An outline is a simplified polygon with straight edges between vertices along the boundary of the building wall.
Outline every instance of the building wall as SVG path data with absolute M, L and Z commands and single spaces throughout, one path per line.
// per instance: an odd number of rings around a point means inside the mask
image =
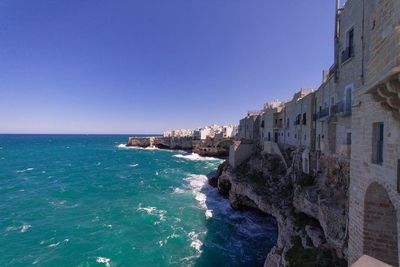
M 400 0 L 380 0 L 378 1 L 365 1 L 364 11 L 365 25 L 364 31 L 365 41 L 365 78 L 364 85 L 355 92 L 355 103 L 352 119 L 353 140 L 352 145 L 349 211 L 349 264 L 353 263 L 364 254 L 374 254 L 372 256 L 395 266 L 399 266 L 399 260 L 400 206 L 400 196 L 398 191 L 400 155 L 400 121 L 396 116 L 395 112 L 388 112 L 381 103 L 377 102 L 370 92 L 381 86 L 386 87 L 385 83 L 390 76 L 396 66 L 400 69 L 400 36 L 399 32 L 400 22 Z M 379 165 L 372 162 L 373 144 L 374 140 L 373 127 L 374 122 L 384 122 L 383 164 Z M 392 89 L 400 91 L 400 75 L 393 75 L 394 82 Z M 361 0 L 351 0 L 352 5 L 360 5 Z

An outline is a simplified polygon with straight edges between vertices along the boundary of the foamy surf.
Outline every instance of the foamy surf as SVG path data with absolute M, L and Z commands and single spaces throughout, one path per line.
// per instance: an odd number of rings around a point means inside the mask
M 145 150 L 160 150 L 160 149 L 154 146 L 146 147 L 132 146 L 128 146 L 125 144 L 120 144 L 116 146 L 117 148 L 124 149 L 128 149 Z
M 148 214 L 149 215 L 153 215 L 158 216 L 159 220 L 159 221 L 154 224 L 158 224 L 162 221 L 165 221 L 165 219 L 167 211 L 163 210 L 157 210 L 157 208 L 155 207 L 150 207 L 152 206 L 146 207 L 142 207 L 140 203 L 139 206 L 137 209 L 137 211 L 142 212 L 144 212 Z
M 103 263 L 106 267 L 111 267 L 111 260 L 109 258 L 101 257 L 97 257 L 96 261 L 99 263 Z
M 191 242 L 190 246 L 196 250 L 198 254 L 199 257 L 202 252 L 202 250 L 201 250 L 203 243 L 199 240 L 198 236 L 199 234 L 193 231 L 188 233 L 188 236 L 191 241 Z
M 24 173 L 25 172 L 34 170 L 34 168 L 28 168 L 23 170 L 18 170 L 15 172 L 20 173 Z
M 222 160 L 217 158 L 211 157 L 203 157 L 198 154 L 194 153 L 190 153 L 192 154 L 179 154 L 173 155 L 173 157 L 187 159 L 187 160 L 200 161 L 222 161 Z
M 207 176 L 203 175 L 199 175 L 191 174 L 185 179 L 189 184 L 192 190 L 192 192 L 195 198 L 199 204 L 201 208 L 205 210 L 205 215 L 207 219 L 212 217 L 213 215 L 213 211 L 207 207 L 207 194 L 205 193 L 210 193 L 212 189 L 209 185 Z
M 29 228 L 33 227 L 32 226 L 28 224 L 23 224 L 20 229 L 20 232 L 23 233 L 27 232 Z

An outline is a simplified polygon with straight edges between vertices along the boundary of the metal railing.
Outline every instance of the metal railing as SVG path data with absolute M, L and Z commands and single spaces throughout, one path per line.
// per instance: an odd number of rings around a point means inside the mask
M 321 110 L 315 114 L 315 118 L 318 119 L 319 119 L 329 116 L 329 108 L 325 108 Z

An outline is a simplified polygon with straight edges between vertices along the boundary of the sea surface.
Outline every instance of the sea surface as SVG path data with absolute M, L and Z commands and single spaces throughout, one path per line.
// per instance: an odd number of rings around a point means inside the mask
M 220 196 L 216 190 L 208 185 L 206 175 L 217 168 L 221 161 L 213 158 L 204 158 L 182 151 L 130 148 L 125 147 L 128 136 L 115 135 L 0 135 L 0 266 L 153 266 L 262 266 L 266 255 L 276 242 L 277 226 L 273 218 L 253 212 L 241 212 L 232 210 L 227 199 Z

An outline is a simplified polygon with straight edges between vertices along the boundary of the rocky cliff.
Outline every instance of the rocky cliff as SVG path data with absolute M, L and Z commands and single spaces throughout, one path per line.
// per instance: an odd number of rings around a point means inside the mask
M 154 146 L 155 147 L 163 149 L 167 149 L 188 150 L 198 154 L 201 156 L 215 157 L 226 158 L 229 154 L 229 150 L 230 146 L 234 141 L 230 138 L 208 138 L 204 140 L 197 140 L 190 137 L 182 137 L 178 138 L 174 137 L 169 138 L 161 137 L 150 137 L 142 138 L 130 137 L 127 146 L 150 147 Z
M 220 193 L 228 196 L 233 208 L 239 209 L 248 208 L 256 209 L 276 217 L 279 231 L 277 244 L 267 256 L 264 267 L 299 266 L 305 267 L 310 266 L 346 266 L 348 229 L 348 206 L 347 199 L 349 179 L 349 165 L 347 161 L 333 158 L 321 157 L 320 164 L 321 171 L 312 175 L 304 174 L 301 170 L 301 151 L 297 150 L 290 154 L 291 165 L 287 169 L 279 156 L 268 154 L 255 153 L 249 160 L 234 169 L 226 162 L 222 164 L 217 172 L 217 176 L 209 183 L 218 186 Z

